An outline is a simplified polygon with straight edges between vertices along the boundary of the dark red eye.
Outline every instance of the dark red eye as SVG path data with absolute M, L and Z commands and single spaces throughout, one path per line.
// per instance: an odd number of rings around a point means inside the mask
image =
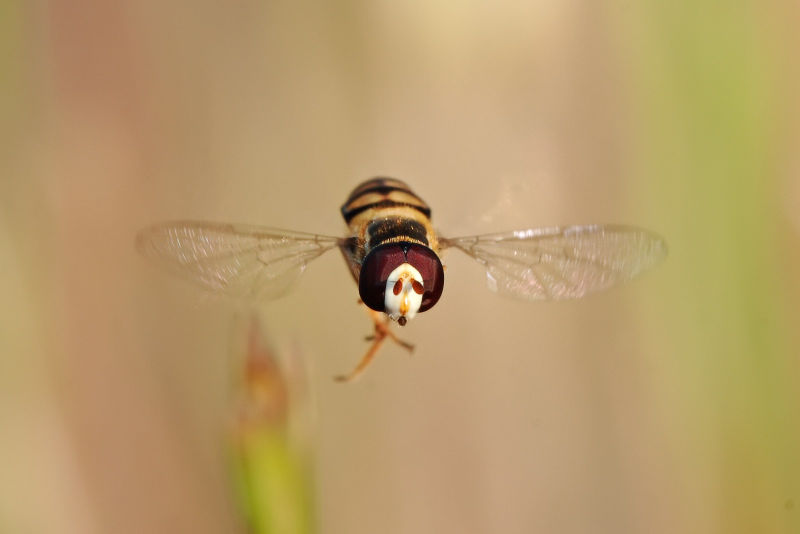
M 399 244 L 393 243 L 376 247 L 367 255 L 362 264 L 359 279 L 359 291 L 361 299 L 369 308 L 378 311 L 384 311 L 386 283 L 389 276 L 393 270 L 406 261 L 403 247 Z
M 377 311 L 384 311 L 385 301 L 386 282 L 391 272 L 403 263 L 407 262 L 417 269 L 422 277 L 423 292 L 422 300 L 419 312 L 425 311 L 433 306 L 439 299 L 443 290 L 444 276 L 442 265 L 437 255 L 429 248 L 425 246 L 406 242 L 398 242 L 378 246 L 370 251 L 362 263 L 359 279 L 359 291 L 362 301 L 370 308 Z
M 416 244 L 410 244 L 407 249 L 406 256 L 406 260 L 419 271 L 423 279 L 424 291 L 421 304 L 418 311 L 423 312 L 434 306 L 438 301 L 442 294 L 444 282 L 444 272 L 441 262 L 435 252 L 428 247 Z

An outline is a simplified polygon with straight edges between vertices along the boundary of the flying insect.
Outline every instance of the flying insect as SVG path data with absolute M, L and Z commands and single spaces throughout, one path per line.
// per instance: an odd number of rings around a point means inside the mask
M 390 178 L 374 178 L 357 185 L 340 209 L 349 231 L 344 238 L 263 227 L 195 221 L 166 222 L 146 228 L 137 234 L 137 249 L 144 255 L 216 293 L 267 300 L 283 295 L 311 261 L 333 248 L 339 248 L 357 285 L 361 302 L 367 307 L 374 323 L 371 346 L 351 373 L 335 377 L 342 381 L 351 381 L 365 370 L 387 337 L 410 350 L 414 347 L 398 339 L 390 329 L 392 321 L 402 326 L 419 314 L 433 308 L 443 293 L 445 275 L 440 253 L 449 248 L 458 249 L 485 267 L 488 287 L 498 294 L 526 300 L 553 300 L 576 299 L 630 280 L 666 257 L 667 245 L 660 236 L 635 226 L 601 225 L 549 227 L 455 238 L 441 237 L 431 224 L 431 209 L 405 182 Z

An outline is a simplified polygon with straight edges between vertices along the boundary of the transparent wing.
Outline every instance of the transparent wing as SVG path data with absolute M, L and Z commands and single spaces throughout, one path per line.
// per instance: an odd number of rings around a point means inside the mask
M 606 225 L 590 225 L 532 229 L 503 233 L 441 240 L 443 247 L 453 247 L 464 251 L 486 267 L 488 285 L 491 290 L 504 295 L 529 300 L 556 300 L 580 298 L 590 293 L 603 290 L 631 279 L 660 261 L 666 256 L 667 248 L 664 239 L 650 232 L 634 227 Z
M 340 239 L 312 234 L 258 227 L 191 221 L 178 221 L 159 224 L 142 230 L 136 237 L 137 249 L 145 256 L 156 261 L 169 269 L 198 283 L 209 290 L 235 296 L 244 296 L 268 299 L 277 297 L 286 292 L 294 280 L 302 273 L 309 262 L 340 243 Z

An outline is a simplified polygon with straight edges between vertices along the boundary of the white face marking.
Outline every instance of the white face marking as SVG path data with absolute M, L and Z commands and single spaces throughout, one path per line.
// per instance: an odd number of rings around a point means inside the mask
M 408 263 L 403 263 L 392 271 L 387 280 L 385 294 L 385 313 L 393 320 L 397 320 L 402 316 L 409 320 L 413 318 L 417 312 L 422 302 L 422 295 L 415 292 L 412 286 L 412 279 L 422 284 L 422 278 L 418 270 Z M 395 296 L 394 289 L 399 280 L 401 287 L 400 292 Z

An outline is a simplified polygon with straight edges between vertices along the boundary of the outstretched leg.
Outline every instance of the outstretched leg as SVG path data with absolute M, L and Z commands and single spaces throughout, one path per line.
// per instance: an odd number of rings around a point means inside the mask
M 352 381 L 362 374 L 371 362 L 386 338 L 389 338 L 410 352 L 413 351 L 414 345 L 401 340 L 392 332 L 389 325 L 390 319 L 379 312 L 369 309 L 368 310 L 374 323 L 374 334 L 366 338 L 368 341 L 372 341 L 372 344 L 359 363 L 349 374 L 335 376 L 336 380 L 342 382 L 348 382 Z

